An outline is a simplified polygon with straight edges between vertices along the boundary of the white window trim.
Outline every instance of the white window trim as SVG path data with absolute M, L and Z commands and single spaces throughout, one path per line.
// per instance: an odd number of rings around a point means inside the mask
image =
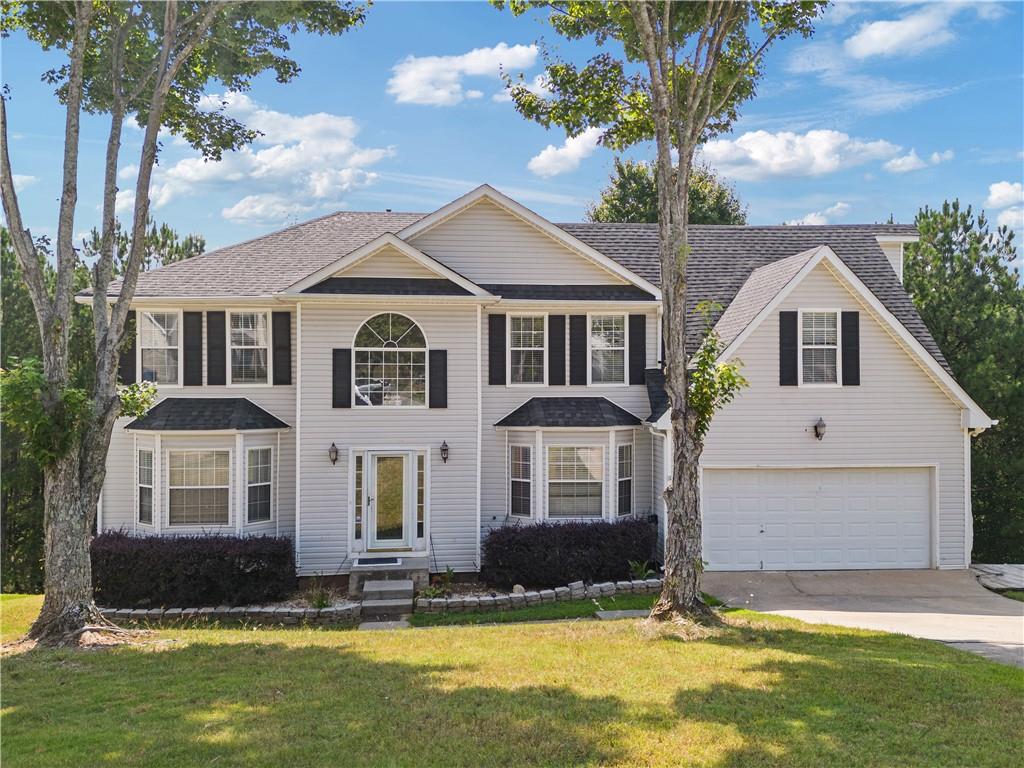
M 135 522 L 139 525 L 151 528 L 155 527 L 156 513 L 156 497 L 155 493 L 156 475 L 156 468 L 155 453 L 152 447 L 136 448 L 135 453 L 136 474 L 135 511 Z M 141 520 L 140 511 L 141 496 L 140 488 L 150 488 L 151 510 L 151 518 L 148 523 Z M 150 453 L 150 464 L 151 482 L 147 484 L 141 482 L 141 469 L 140 454 L 144 452 Z
M 615 493 L 615 519 L 635 515 L 635 452 L 633 442 L 629 443 L 618 443 L 616 446 L 616 470 L 615 474 L 616 478 Z M 620 483 L 626 480 L 630 480 L 630 511 L 623 514 L 619 508 L 619 493 Z M 627 476 L 620 476 L 620 453 L 624 448 L 628 448 L 630 452 L 630 474 Z
M 597 388 L 619 388 L 629 386 L 629 315 L 625 313 L 603 311 L 605 312 L 588 312 L 587 317 L 587 386 Z M 595 317 L 623 317 L 623 352 L 624 356 L 623 363 L 623 382 L 592 382 L 592 375 L 593 365 L 592 322 Z
M 169 529 L 190 531 L 205 531 L 210 530 L 223 531 L 235 528 L 235 513 L 233 513 L 235 501 L 235 483 L 231 481 L 236 471 L 234 462 L 235 454 L 233 449 L 222 447 L 193 447 L 181 448 L 177 447 L 163 450 L 167 476 L 162 495 L 165 501 L 166 517 L 165 525 Z M 170 523 L 170 493 L 172 489 L 170 481 L 170 454 L 175 453 L 194 453 L 197 452 L 228 452 L 228 464 L 229 468 L 228 483 L 228 521 L 222 524 L 218 523 Z M 201 488 L 222 488 L 226 486 L 174 486 L 174 489 Z
M 549 348 L 549 312 L 527 312 L 508 313 L 506 324 L 506 386 L 519 388 L 540 387 L 547 387 L 549 380 L 548 352 Z M 543 334 L 544 341 L 541 350 L 542 354 L 543 382 L 512 382 L 512 341 L 512 317 L 543 318 L 544 327 Z M 535 349 L 537 348 L 529 348 L 517 347 L 516 350 Z
M 609 505 L 607 494 L 608 487 L 605 476 L 607 472 L 605 446 L 593 444 L 559 443 L 544 443 L 544 461 L 545 469 L 544 474 L 543 493 L 545 505 L 545 519 L 557 521 L 595 521 L 608 519 Z M 552 481 L 550 477 L 550 454 L 552 449 L 565 449 L 563 448 L 582 449 L 597 449 L 600 453 L 600 459 L 598 463 L 602 470 L 601 487 L 600 497 L 602 506 L 600 515 L 588 516 L 553 516 L 549 515 L 550 507 L 550 485 Z M 553 482 L 566 483 L 588 483 L 593 481 L 577 480 L 568 481 L 559 480 Z
M 248 526 L 254 526 L 272 523 L 277 519 L 277 513 L 275 499 L 275 452 L 273 446 L 248 446 L 245 452 L 246 457 L 244 471 L 245 489 L 244 524 Z M 264 485 L 270 486 L 270 517 L 265 520 L 249 521 L 249 492 L 250 488 Z M 248 474 L 251 452 L 261 450 L 270 450 L 270 481 L 263 483 L 250 483 Z
M 143 347 L 141 340 L 140 316 L 144 314 L 177 314 L 177 342 L 178 362 L 177 369 L 178 375 L 176 383 L 160 383 L 152 382 L 159 388 L 165 389 L 183 387 L 183 371 L 184 367 L 183 352 L 183 308 L 167 308 L 151 307 L 146 309 L 137 308 L 136 326 L 135 330 L 136 338 L 136 383 L 143 383 L 142 357 Z M 158 349 L 153 346 L 148 349 Z M 162 349 L 171 349 L 170 346 Z
M 369 412 L 374 412 L 390 410 L 424 410 L 429 409 L 430 395 L 430 343 L 422 324 L 410 315 L 393 310 L 386 309 L 367 316 L 358 323 L 353 334 L 351 347 L 352 353 L 350 384 L 352 409 L 365 409 Z M 378 351 L 390 349 L 399 350 L 403 348 L 367 347 L 360 347 L 355 345 L 355 339 L 361 329 L 368 321 L 382 314 L 393 314 L 402 316 L 414 323 L 423 336 L 425 345 L 422 350 L 424 354 L 424 403 L 420 405 L 389 405 L 371 406 L 363 404 L 357 405 L 358 397 L 355 384 L 356 376 L 356 352 Z M 408 351 L 421 351 L 416 348 L 408 348 Z
M 802 387 L 825 388 L 842 388 L 842 330 L 841 326 L 842 310 L 834 308 L 799 308 L 798 312 L 797 341 L 798 358 L 797 362 L 798 386 Z M 803 382 L 803 317 L 805 313 L 809 314 L 830 313 L 836 315 L 836 382 Z M 813 348 L 831 348 L 831 345 L 809 345 Z
M 506 490 L 508 499 L 507 516 L 516 519 L 527 520 L 536 517 L 534 509 L 535 505 L 535 446 L 531 444 L 519 443 L 508 444 L 507 452 L 508 462 L 507 467 L 508 485 Z M 512 486 L 513 482 L 525 483 L 529 486 L 528 497 L 530 513 L 525 515 L 514 513 L 512 507 Z M 512 472 L 512 453 L 513 449 L 524 449 L 529 452 L 529 473 L 527 478 L 514 478 Z
M 236 307 L 227 309 L 225 326 L 226 362 L 227 374 L 225 386 L 239 388 L 267 388 L 273 386 L 273 356 L 272 319 L 271 312 L 262 308 L 256 308 Z M 232 352 L 234 348 L 232 344 L 232 316 L 242 314 L 261 314 L 265 316 L 267 333 L 267 367 L 266 382 L 233 382 L 233 373 Z M 238 347 L 238 349 L 259 349 L 259 347 Z

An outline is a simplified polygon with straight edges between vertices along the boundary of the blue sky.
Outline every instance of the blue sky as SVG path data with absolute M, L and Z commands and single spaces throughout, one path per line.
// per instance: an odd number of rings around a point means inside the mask
M 542 37 L 565 57 L 581 62 L 596 50 L 591 44 L 566 44 L 551 33 L 540 16 L 516 18 L 481 3 L 384 3 L 371 7 L 365 27 L 337 38 L 298 37 L 292 47 L 303 73 L 289 85 L 261 78 L 247 95 L 211 93 L 209 98 L 266 134 L 252 147 L 209 165 L 174 137 L 167 138 L 153 189 L 154 217 L 184 232 L 204 234 L 210 247 L 231 243 L 339 209 L 430 211 L 486 181 L 554 221 L 579 221 L 611 171 L 613 154 L 597 144 L 593 134 L 570 140 L 558 129 L 548 131 L 521 118 L 501 95 L 500 66 L 533 80 L 543 69 L 535 42 Z M 1024 6 L 1018 3 L 896 4 L 841 4 L 829 9 L 811 40 L 788 39 L 769 52 L 765 79 L 732 132 L 704 147 L 704 158 L 735 185 L 753 223 L 854 223 L 911 219 L 919 208 L 957 197 L 1020 231 L 1024 228 Z M 26 222 L 36 234 L 53 234 L 59 193 L 63 113 L 38 75 L 58 61 L 17 36 L 2 42 L 3 82 L 10 87 L 11 154 Z M 89 117 L 84 123 L 76 230 L 82 233 L 98 221 L 105 121 Z M 141 133 L 126 128 L 120 186 L 131 189 Z M 632 149 L 635 158 L 651 157 L 650 146 Z

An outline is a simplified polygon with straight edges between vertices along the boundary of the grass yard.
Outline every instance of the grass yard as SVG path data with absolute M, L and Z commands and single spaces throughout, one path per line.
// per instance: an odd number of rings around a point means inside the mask
M 999 593 L 1003 595 L 1003 596 L 1015 600 L 1024 602 L 1024 590 L 1005 590 Z
M 289 766 L 675 765 L 724 766 L 1015 766 L 1024 764 L 1024 672 L 930 642 L 879 633 L 805 625 L 791 620 L 735 611 L 717 636 L 690 642 L 648 633 L 635 621 L 437 627 L 387 632 L 218 629 L 160 631 L 147 646 L 78 652 L 39 650 L 5 658 L 2 667 L 2 762 L 12 766 Z M 3 601 L 5 637 L 23 632 L 32 614 L 15 599 Z

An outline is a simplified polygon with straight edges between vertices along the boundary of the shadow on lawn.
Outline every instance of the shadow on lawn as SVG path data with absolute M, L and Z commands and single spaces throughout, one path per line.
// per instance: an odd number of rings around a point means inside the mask
M 313 765 L 575 765 L 585 762 L 608 764 L 623 758 L 604 731 L 623 717 L 622 705 L 615 696 L 583 697 L 564 687 L 539 686 L 511 688 L 464 685 L 449 676 L 469 673 L 486 682 L 484 669 L 375 660 L 345 648 L 242 643 L 226 645 L 196 645 L 156 652 L 126 649 L 110 652 L 49 655 L 35 651 L 23 656 L 16 670 L 6 669 L 3 761 L 15 765 L 266 765 L 298 768 Z

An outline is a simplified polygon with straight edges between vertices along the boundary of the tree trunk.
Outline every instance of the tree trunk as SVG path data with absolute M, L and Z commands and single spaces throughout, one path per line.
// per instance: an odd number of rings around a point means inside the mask
M 45 523 L 44 553 L 45 557 L 44 603 L 41 611 L 29 632 L 29 637 L 45 645 L 75 645 L 86 626 L 107 624 L 93 602 L 89 543 L 97 498 L 97 493 L 86 491 L 80 482 L 80 452 L 76 446 L 44 471 Z

